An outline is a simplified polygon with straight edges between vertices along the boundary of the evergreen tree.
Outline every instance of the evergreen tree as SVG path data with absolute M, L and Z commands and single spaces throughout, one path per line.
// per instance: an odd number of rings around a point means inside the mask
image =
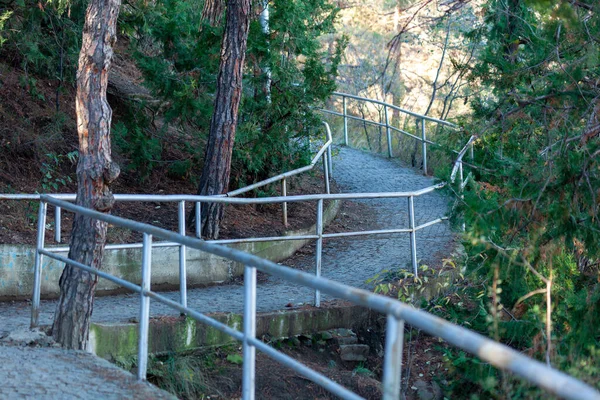
M 594 1 L 561 2 L 517 0 L 489 0 L 485 6 L 485 23 L 469 35 L 473 41 L 487 43 L 470 75 L 473 91 L 479 94 L 472 100 L 473 114 L 466 131 L 480 134 L 476 144 L 476 168 L 472 171 L 479 183 L 467 193 L 461 209 L 466 218 L 469 250 L 476 271 L 502 290 L 492 295 L 490 328 L 494 336 L 524 347 L 534 346 L 533 337 L 541 331 L 544 347 L 536 349 L 550 363 L 568 368 L 587 357 L 591 357 L 600 346 L 597 328 L 600 324 L 600 286 L 598 213 L 600 180 L 600 66 L 598 60 L 598 40 L 600 36 L 600 6 Z M 500 318 L 503 309 L 519 319 L 503 322 Z

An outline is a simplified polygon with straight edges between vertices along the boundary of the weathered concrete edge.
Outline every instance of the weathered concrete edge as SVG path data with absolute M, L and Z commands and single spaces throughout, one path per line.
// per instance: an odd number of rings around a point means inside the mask
M 18 300 L 31 298 L 33 284 L 33 269 L 35 250 L 34 246 L 0 244 L 0 300 Z M 243 274 L 243 266 L 226 259 L 192 249 L 187 249 L 186 255 L 187 265 L 187 287 L 205 286 L 223 282 Z M 155 248 L 152 252 L 152 286 L 162 290 L 177 289 L 179 285 L 178 247 L 171 248 Z M 103 262 L 105 271 L 134 283 L 140 284 L 141 249 L 106 251 Z M 288 240 L 263 242 L 232 244 L 231 247 L 277 262 L 281 261 L 289 257 L 311 240 Z M 65 264 L 44 257 L 41 292 L 42 298 L 57 298 L 59 291 L 58 282 Z M 329 224 L 338 213 L 341 205 L 340 201 L 332 201 L 324 211 L 324 224 Z M 115 283 L 101 279 L 97 287 L 97 295 L 110 294 L 121 289 Z M 312 234 L 317 229 L 314 225 L 308 228 L 285 232 L 286 236 Z
M 308 307 L 301 309 L 262 313 L 257 314 L 257 337 L 266 337 L 272 339 L 282 339 L 304 334 L 310 334 L 325 330 L 339 328 L 357 329 L 363 327 L 367 327 L 371 320 L 372 311 L 366 308 L 350 304 L 343 304 L 324 308 Z M 149 330 L 149 354 L 162 354 L 178 352 L 185 352 L 204 347 L 224 345 L 236 341 L 231 337 L 213 328 L 188 317 L 165 317 L 151 320 Z M 137 356 L 139 327 L 138 323 L 92 323 L 90 330 L 89 350 L 96 355 L 109 360 L 123 361 Z M 242 330 L 243 315 L 230 313 L 216 313 L 208 315 L 236 330 Z

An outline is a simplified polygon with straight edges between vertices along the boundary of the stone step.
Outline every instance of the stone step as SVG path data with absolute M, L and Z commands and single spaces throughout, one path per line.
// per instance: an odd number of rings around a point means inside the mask
M 360 344 L 353 344 L 349 345 L 340 345 L 340 356 L 342 360 L 347 361 L 366 361 L 370 350 L 368 345 Z

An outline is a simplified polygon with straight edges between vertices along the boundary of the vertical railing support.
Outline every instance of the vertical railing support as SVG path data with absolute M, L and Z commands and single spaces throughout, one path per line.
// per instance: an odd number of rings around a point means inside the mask
M 38 215 L 38 226 L 34 267 L 34 278 L 32 300 L 32 306 L 30 326 L 32 328 L 38 327 L 39 323 L 40 299 L 43 256 L 38 252 L 43 249 L 45 245 L 45 234 L 47 210 L 47 203 L 40 201 Z
M 243 369 L 242 398 L 245 400 L 254 400 L 255 396 L 255 364 L 256 350 L 254 346 L 250 343 L 248 339 L 254 339 L 256 335 L 256 299 L 257 295 L 256 272 L 256 267 L 245 266 L 244 271 L 244 306 L 243 329 L 244 336 L 243 349 Z
M 55 207 L 55 241 L 58 243 L 62 242 L 61 241 L 61 208 L 59 207 Z
M 150 299 L 147 294 L 151 287 L 151 265 L 152 243 L 152 235 L 144 233 L 143 237 L 142 270 L 140 300 L 139 334 L 138 343 L 138 367 L 137 376 L 138 380 L 146 380 L 148 356 L 149 311 L 150 307 Z
M 187 307 L 187 283 L 186 248 L 184 245 L 179 245 L 179 272 L 180 294 L 180 303 L 183 307 Z M 182 236 L 186 236 L 185 215 L 185 201 L 180 201 L 178 205 L 178 224 L 179 232 Z
M 197 238 L 201 238 L 201 229 L 202 225 L 201 214 L 201 202 L 196 202 L 195 205 L 195 233 Z
M 391 159 L 393 156 L 392 151 L 391 132 L 389 124 L 388 112 L 388 108 L 387 105 L 384 105 L 385 123 L 387 139 L 388 155 Z
M 461 159 L 459 166 L 459 179 L 460 185 L 459 189 L 461 200 L 464 200 L 464 191 L 465 185 L 464 181 L 463 164 Z M 461 226 L 463 233 L 466 229 L 466 225 L 463 217 L 463 220 Z
M 404 335 L 404 322 L 391 315 L 387 315 L 386 337 L 383 376 L 383 400 L 396 400 L 400 398 L 402 367 L 402 358 Z
M 330 190 L 329 173 L 328 162 L 328 158 L 326 153 L 323 153 L 323 157 L 322 155 L 323 161 L 324 178 L 325 182 L 325 189 L 327 194 L 330 194 Z
M 347 108 L 347 100 L 345 96 L 342 96 L 343 104 L 343 111 L 344 125 L 343 123 L 344 131 L 344 142 L 347 147 L 349 145 L 348 138 L 348 129 Z
M 288 219 L 287 202 L 283 202 L 282 205 L 282 221 L 284 226 L 287 227 L 288 225 Z M 281 182 L 282 186 L 282 196 L 285 197 L 287 196 L 287 181 L 285 177 L 284 177 Z
M 327 149 L 327 153 L 329 170 L 329 174 L 330 178 L 333 178 L 333 172 L 332 167 L 333 163 L 332 160 L 332 155 L 331 144 Z
M 318 236 L 316 244 L 316 259 L 315 274 L 317 278 L 321 276 L 322 251 L 323 241 L 323 199 L 319 199 L 317 205 L 317 214 L 316 231 L 316 235 Z M 315 296 L 314 303 L 315 307 L 320 307 L 320 291 L 315 289 Z
M 421 132 L 422 146 L 423 168 L 423 174 L 427 176 L 427 157 L 426 126 L 426 121 L 423 117 L 421 120 Z
M 416 249 L 416 237 L 415 224 L 414 197 L 409 195 L 408 200 L 409 226 L 410 232 L 411 261 L 413 272 L 416 278 L 418 274 L 418 269 Z
M 472 163 L 474 160 L 474 141 L 472 141 L 470 145 L 470 150 L 469 148 L 470 155 L 470 159 Z

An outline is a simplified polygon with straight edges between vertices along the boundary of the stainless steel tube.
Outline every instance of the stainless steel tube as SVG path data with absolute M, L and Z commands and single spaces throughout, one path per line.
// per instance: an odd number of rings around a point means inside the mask
M 250 341 L 256 337 L 256 301 L 257 293 L 256 268 L 245 265 L 244 274 L 244 306 L 243 329 L 244 334 L 243 345 L 243 368 L 242 391 L 242 398 L 245 400 L 254 400 L 255 396 L 255 373 L 256 349 Z
M 137 376 L 138 380 L 146 380 L 148 356 L 149 313 L 150 299 L 147 295 L 151 288 L 151 265 L 152 243 L 152 235 L 144 233 L 143 237 L 142 272 L 142 281 L 140 295 L 140 308 L 139 327 L 138 350 L 138 367 Z
M 34 267 L 34 278 L 32 300 L 32 307 L 31 320 L 30 324 L 31 328 L 37 327 L 39 323 L 40 299 L 43 255 L 39 252 L 44 249 L 45 241 L 45 236 L 47 209 L 47 202 L 41 201 L 39 205 L 38 216 L 38 226 Z

